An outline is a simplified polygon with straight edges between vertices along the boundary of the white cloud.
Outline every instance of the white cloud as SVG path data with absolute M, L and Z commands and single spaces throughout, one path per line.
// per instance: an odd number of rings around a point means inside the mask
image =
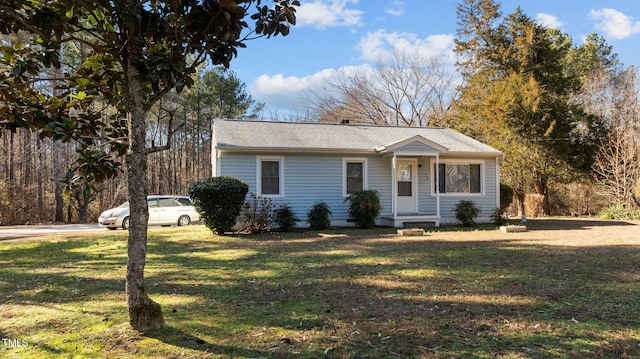
M 404 13 L 404 5 L 403 1 L 397 0 L 392 0 L 390 6 L 385 7 L 386 12 L 391 15 L 394 16 L 402 16 Z
M 557 16 L 552 15 L 543 13 L 539 13 L 536 17 L 536 21 L 540 24 L 549 28 L 560 29 L 561 29 L 564 24 L 564 23 L 559 20 Z
M 328 78 L 335 76 L 336 70 L 330 69 L 326 69 L 311 75 L 302 77 L 292 76 L 285 76 L 281 74 L 271 75 L 264 74 L 257 78 L 249 88 L 252 97 L 259 102 L 263 102 L 273 106 L 287 108 L 294 108 L 300 106 L 305 100 L 305 96 L 307 96 L 322 84 L 326 82 Z
M 333 69 L 325 69 L 310 75 L 301 77 L 295 76 L 285 76 L 281 74 L 272 75 L 264 74 L 257 78 L 249 87 L 249 91 L 253 99 L 259 102 L 263 102 L 271 108 L 282 109 L 299 109 L 304 108 L 315 95 L 327 91 L 326 85 L 331 79 L 336 77 L 340 74 L 345 74 L 353 73 L 357 71 L 370 71 L 371 67 L 367 64 L 359 66 L 346 66 L 337 70 Z
M 609 36 L 615 39 L 621 39 L 640 33 L 640 21 L 635 21 L 632 16 L 628 16 L 621 12 L 610 8 L 605 8 L 597 10 L 591 10 L 589 16 L 597 22 L 595 27 L 603 31 Z
M 349 8 L 350 4 L 357 5 L 358 0 L 317 0 L 310 2 L 303 1 L 300 7 L 296 11 L 297 24 L 301 26 L 310 26 L 322 29 L 327 27 L 346 26 L 361 26 L 363 23 L 363 11 L 352 8 Z
M 387 32 L 384 30 L 379 30 L 373 33 L 369 33 L 361 39 L 357 46 L 361 53 L 361 58 L 368 61 L 386 60 L 392 57 L 393 53 L 396 51 L 400 52 L 417 53 L 421 56 L 427 57 L 438 56 L 444 56 L 445 59 L 450 60 L 454 58 L 453 54 L 454 36 L 442 34 L 438 35 L 431 35 L 425 38 L 420 38 L 417 34 L 411 33 Z

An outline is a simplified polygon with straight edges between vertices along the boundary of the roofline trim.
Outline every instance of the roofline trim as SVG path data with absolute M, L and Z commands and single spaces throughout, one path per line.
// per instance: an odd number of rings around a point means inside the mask
M 357 150 L 346 148 L 328 148 L 324 149 L 316 148 L 302 148 L 280 147 L 242 147 L 218 145 L 214 147 L 219 151 L 248 153 L 253 152 L 284 153 L 326 154 L 358 154 L 381 155 L 388 155 L 394 152 L 379 152 L 374 149 L 368 150 Z M 439 157 L 451 157 L 455 156 L 474 157 L 501 157 L 505 155 L 501 152 L 463 152 L 457 151 L 455 152 L 443 152 L 439 153 Z M 420 157 L 418 156 L 435 156 L 436 153 L 427 151 L 423 152 L 417 151 L 412 151 L 407 153 L 399 152 L 395 152 L 399 155 Z

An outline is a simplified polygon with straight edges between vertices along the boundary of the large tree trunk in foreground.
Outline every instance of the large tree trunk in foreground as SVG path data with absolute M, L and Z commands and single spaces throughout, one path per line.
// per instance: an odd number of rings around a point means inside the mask
M 126 291 L 130 325 L 136 330 L 143 331 L 158 329 L 165 324 L 160 305 L 154 302 L 148 297 L 144 283 L 144 270 L 146 262 L 148 211 L 146 183 L 147 179 L 147 158 L 145 108 L 143 102 L 143 92 L 138 71 L 130 62 L 127 71 L 127 78 L 129 94 L 129 150 L 126 157 L 126 165 L 128 176 L 128 186 L 130 218 L 128 244 L 128 260 L 126 278 Z
M 147 236 L 148 208 L 146 196 L 146 167 L 145 130 L 144 126 L 136 126 L 133 113 L 130 120 L 132 124 L 130 131 L 131 148 L 126 158 L 128 176 L 130 221 L 128 243 L 128 260 L 126 278 L 126 292 L 130 324 L 134 329 L 142 331 L 157 329 L 163 325 L 164 321 L 160 305 L 154 302 L 148 297 L 144 283 L 144 270 L 146 262 Z

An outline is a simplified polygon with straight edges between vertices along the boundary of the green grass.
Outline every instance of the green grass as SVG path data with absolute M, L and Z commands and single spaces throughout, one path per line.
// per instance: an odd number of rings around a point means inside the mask
M 320 236 L 315 232 L 229 237 L 214 237 L 202 225 L 183 228 L 151 228 L 145 278 L 150 297 L 162 305 L 167 327 L 154 332 L 140 333 L 129 329 L 125 302 L 126 232 L 120 231 L 89 238 L 67 237 L 0 242 L 0 337 L 11 341 L 0 343 L 0 358 L 320 358 L 640 358 L 640 246 L 566 246 L 504 238 L 497 230 L 461 231 L 454 227 L 436 230 L 423 237 L 397 237 L 392 229 L 324 231 L 337 235 Z M 530 224 L 545 235 L 543 221 Z

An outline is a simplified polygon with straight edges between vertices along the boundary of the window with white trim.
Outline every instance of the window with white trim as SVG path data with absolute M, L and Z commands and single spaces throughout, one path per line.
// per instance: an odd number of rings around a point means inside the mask
M 257 157 L 257 190 L 260 196 L 284 196 L 284 157 Z
M 481 195 L 483 192 L 483 168 L 482 163 L 478 162 L 473 163 L 455 162 L 445 162 L 438 165 L 438 177 L 439 190 L 441 194 L 466 194 Z M 435 163 L 433 167 L 434 179 L 435 177 Z M 433 191 L 435 194 L 435 187 Z
M 364 158 L 343 158 L 343 196 L 345 197 L 355 192 L 362 190 L 367 189 L 367 160 Z

